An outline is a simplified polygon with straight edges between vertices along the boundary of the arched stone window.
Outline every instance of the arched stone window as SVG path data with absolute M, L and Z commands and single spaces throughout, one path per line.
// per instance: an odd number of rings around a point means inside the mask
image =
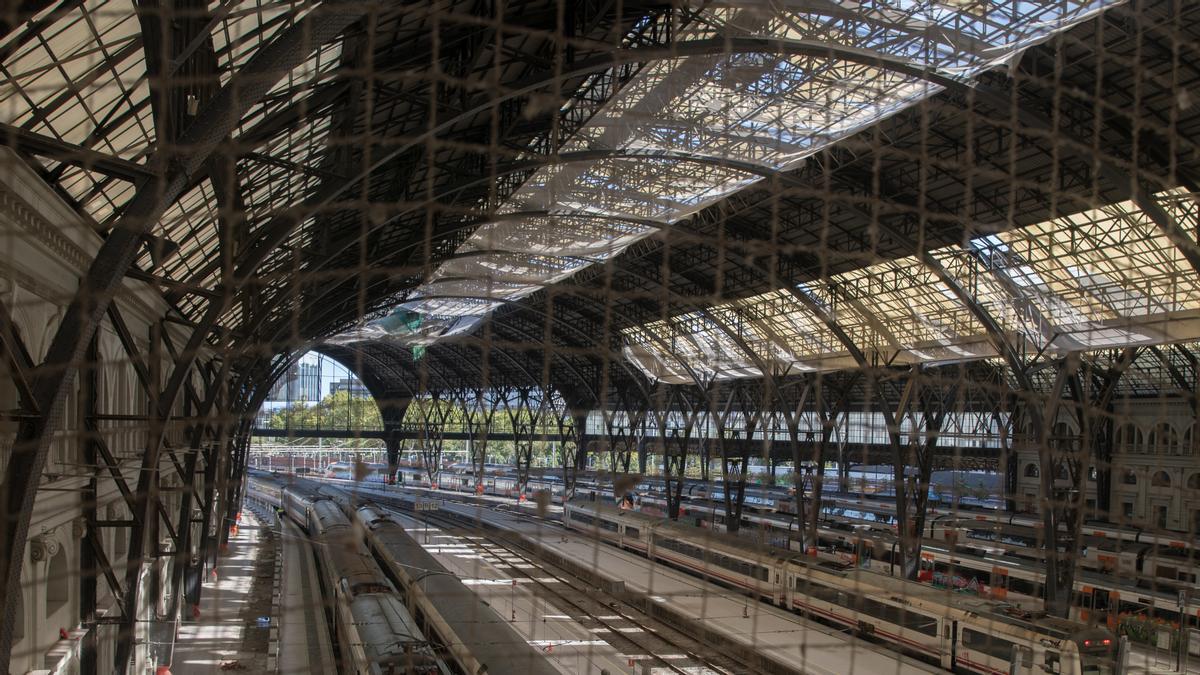
M 1158 454 L 1172 454 L 1176 451 L 1178 444 L 1178 436 L 1174 429 L 1169 423 L 1162 422 L 1157 425 L 1152 433 L 1154 441 L 1151 445 L 1152 451 Z
M 1187 483 L 1187 488 L 1195 490 L 1200 490 L 1200 473 L 1194 473 L 1189 476 Z
M 1124 446 L 1136 451 L 1142 440 L 1141 430 L 1131 423 L 1127 423 L 1117 429 L 1115 442 L 1117 446 Z
M 1137 485 L 1138 482 L 1137 477 L 1135 472 L 1131 470 L 1126 470 L 1123 476 L 1122 482 L 1127 485 Z
M 1165 471 L 1157 471 L 1152 476 L 1151 483 L 1152 487 L 1170 487 L 1171 481 L 1169 474 Z
M 1036 478 L 1040 477 L 1040 471 L 1038 465 L 1035 463 L 1029 463 L 1025 468 L 1024 472 L 1024 476 L 1028 478 Z

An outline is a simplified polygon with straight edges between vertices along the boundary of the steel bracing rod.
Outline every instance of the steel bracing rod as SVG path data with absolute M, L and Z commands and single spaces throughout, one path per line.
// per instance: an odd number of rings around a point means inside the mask
M 131 534 L 126 572 L 126 611 L 120 626 L 115 654 L 115 666 L 119 669 L 128 662 L 133 645 L 135 623 L 141 595 L 138 579 L 146 551 L 147 534 L 156 530 L 159 523 L 166 528 L 177 553 L 184 544 L 158 494 L 159 463 L 172 410 L 184 383 L 190 376 L 202 342 L 217 318 L 218 303 L 210 303 L 205 319 L 196 327 L 182 353 L 172 361 L 171 375 L 166 386 L 159 391 L 157 370 L 162 362 L 161 348 L 166 342 L 164 325 L 153 325 L 151 341 L 150 376 L 151 388 L 149 392 L 153 411 L 147 444 L 139 474 L 133 516 L 138 525 Z M 176 464 L 178 472 L 183 473 L 184 469 Z M 192 462 L 194 478 L 194 452 Z
M 162 169 L 162 177 L 150 181 L 139 189 L 105 240 L 57 330 L 44 362 L 38 367 L 31 386 L 40 414 L 33 422 L 22 425 L 0 493 L 4 506 L 0 547 L 0 593 L 3 610 L 0 626 L 0 664 L 10 661 L 16 618 L 16 598 L 33 502 L 54 431 L 61 425 L 65 403 L 88 343 L 137 254 L 144 235 L 178 197 L 221 140 L 227 136 L 251 105 L 259 101 L 285 74 L 302 63 L 314 49 L 334 38 L 371 8 L 367 2 L 324 3 L 258 51 L 204 108 L 181 138 L 179 146 L 157 152 L 149 165 Z
M 180 500 L 177 529 L 180 535 L 176 546 L 170 586 L 172 601 L 168 616 L 175 616 L 183 589 L 185 574 L 190 565 L 193 528 L 192 516 L 193 502 L 197 500 L 197 464 L 206 438 L 212 431 L 212 439 L 218 443 L 225 421 L 218 421 L 214 430 L 205 423 L 198 423 L 194 426 L 189 450 L 181 474 L 183 489 Z M 224 385 L 228 376 L 229 360 L 223 360 L 219 371 L 213 376 L 209 390 L 197 413 L 200 420 L 209 417 L 214 407 L 225 392 Z
M 159 544 L 154 538 L 163 519 L 158 516 L 166 511 L 159 496 L 160 460 L 171 404 L 163 405 L 170 392 L 161 388 L 162 348 L 162 334 L 165 329 L 162 323 L 153 323 L 150 328 L 150 352 L 148 356 L 150 374 L 149 405 L 152 413 L 146 448 L 142 455 L 132 511 L 135 524 L 130 534 L 125 575 L 125 602 L 114 651 L 114 670 L 119 673 L 124 672 L 130 662 L 135 638 L 135 629 L 142 593 L 141 579 L 149 542 L 156 549 Z M 178 534 L 172 530 L 171 535 L 175 546 L 179 545 Z M 170 519 L 168 514 L 164 522 L 170 527 Z M 190 363 L 178 366 L 190 369 Z
M 0 123 L 0 139 L 4 139 L 8 147 L 17 149 L 27 153 L 47 157 L 63 163 L 83 167 L 90 171 L 132 183 L 138 184 L 156 177 L 157 173 L 147 166 L 68 142 L 46 136 L 8 124 Z
M 102 545 L 97 533 L 98 487 L 99 472 L 93 469 L 81 496 L 85 531 L 83 544 L 80 548 L 79 563 L 80 584 L 79 622 L 87 631 L 80 643 L 79 671 L 83 675 L 97 675 L 98 632 L 94 625 L 98 617 L 99 559 L 94 550 Z M 80 390 L 81 410 L 86 430 L 98 412 L 99 376 L 101 361 L 98 336 L 94 334 L 88 342 L 86 355 L 88 366 L 81 375 Z M 97 455 L 91 433 L 84 433 L 79 438 L 80 444 L 79 455 L 88 467 L 96 467 L 98 463 Z M 114 597 L 120 598 L 120 588 L 113 588 Z
M 181 353 L 175 348 L 173 340 L 170 336 L 169 331 L 163 330 L 162 335 L 163 344 L 171 363 L 178 363 L 189 361 L 193 362 L 200 357 L 200 350 L 204 339 L 203 335 L 190 352 L 186 351 Z M 186 370 L 182 383 L 182 392 L 187 402 L 196 408 L 200 408 L 203 404 L 196 391 L 192 379 L 192 374 L 198 374 L 204 378 L 200 368 L 194 372 Z M 205 337 L 209 331 L 205 329 Z M 164 317 L 164 325 L 166 320 Z
M 1159 346 L 1150 346 L 1149 350 L 1167 371 L 1172 382 L 1181 393 L 1188 398 L 1194 400 L 1197 398 L 1197 393 L 1194 388 L 1194 384 L 1162 350 Z
M 151 397 L 151 390 L 152 386 L 150 372 L 137 344 L 125 321 L 117 303 L 112 301 L 107 309 L 107 314 L 113 329 L 117 336 L 134 370 L 139 383 L 143 392 L 147 397 Z M 151 411 L 153 415 L 158 411 Z

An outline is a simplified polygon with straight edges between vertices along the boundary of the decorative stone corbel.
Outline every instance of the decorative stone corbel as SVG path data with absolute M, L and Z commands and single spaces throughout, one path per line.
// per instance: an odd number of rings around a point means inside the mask
M 35 562 L 43 562 L 48 561 L 59 552 L 61 545 L 56 536 L 56 531 L 52 529 L 36 536 L 30 539 L 29 543 L 31 559 Z

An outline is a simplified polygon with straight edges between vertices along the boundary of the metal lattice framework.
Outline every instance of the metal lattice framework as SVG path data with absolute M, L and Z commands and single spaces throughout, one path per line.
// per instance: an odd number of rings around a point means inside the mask
M 581 468 L 592 451 L 628 473 L 656 456 L 675 491 L 691 456 L 717 453 L 728 485 L 744 488 L 749 457 L 792 462 L 797 490 L 819 498 L 821 477 L 800 470 L 831 458 L 892 465 L 909 573 L 919 557 L 925 490 L 934 467 L 1015 465 L 1014 443 L 1036 450 L 1043 466 L 1064 466 L 1076 489 L 1090 458 L 1108 485 L 1118 399 L 1180 400 L 1195 410 L 1200 309 L 1198 217 L 1200 117 L 1188 94 L 1200 78 L 1197 4 L 1148 2 L 866 3 L 459 2 L 26 0 L 0 16 L 0 127 L 8 146 L 78 214 L 82 235 L 103 241 L 37 363 L 4 309 L 0 337 L 19 403 L 18 427 L 1 489 L 0 662 L 8 661 L 29 515 L 69 398 L 79 385 L 93 428 L 135 421 L 150 430 L 136 485 L 128 485 L 103 442 L 87 443 L 84 459 L 117 484 L 130 512 L 126 576 L 120 580 L 97 542 L 88 561 L 123 602 L 118 669 L 130 662 L 143 562 L 199 548 L 211 559 L 224 534 L 209 523 L 234 514 L 254 415 L 276 379 L 311 348 L 350 366 L 379 401 L 392 462 L 412 409 L 426 412 L 418 432 L 433 460 L 447 429 L 432 401 L 461 406 L 482 467 L 492 418 L 509 413 L 525 479 L 532 439 L 554 433 L 565 473 Z M 148 405 L 139 419 L 106 419 L 94 399 L 95 334 L 103 325 L 119 335 Z M 1042 471 L 1050 573 L 1069 587 L 1081 508 Z M 128 278 L 147 284 L 169 307 L 143 356 L 123 323 L 118 294 Z M 166 513 L 157 482 L 167 461 L 187 496 L 178 514 Z M 205 514 L 200 543 L 190 542 L 193 503 Z M 186 448 L 169 433 L 180 420 L 189 423 Z M 740 489 L 726 490 L 729 514 L 741 511 Z M 985 434 L 997 442 L 968 448 L 960 440 Z M 150 537 L 168 530 L 169 551 Z

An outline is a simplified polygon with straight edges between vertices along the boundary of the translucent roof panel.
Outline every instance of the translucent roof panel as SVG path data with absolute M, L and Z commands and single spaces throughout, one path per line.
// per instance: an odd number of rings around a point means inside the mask
M 155 131 L 149 99 L 139 21 L 132 0 L 87 0 L 64 11 L 48 26 L 40 30 L 32 23 L 9 33 L 2 47 L 13 50 L 0 68 L 0 121 L 35 133 L 131 161 L 143 160 L 155 143 Z M 104 224 L 132 196 L 132 187 L 127 183 L 73 166 L 60 166 L 59 184 L 95 220 Z
M 175 279 L 186 279 L 217 255 L 218 231 L 217 204 L 211 182 L 206 178 L 185 194 L 169 208 L 153 231 L 155 235 L 176 245 L 178 249 L 162 260 L 157 260 L 148 250 L 137 261 L 140 268 L 149 269 L 159 262 L 165 276 Z
M 243 0 L 239 2 L 222 2 L 218 0 L 211 0 L 209 6 L 211 14 L 222 17 L 212 35 L 218 62 L 222 72 L 222 84 L 251 58 L 255 52 L 283 30 L 300 20 L 317 3 L 310 0 L 285 0 L 278 2 L 264 2 L 260 0 Z
M 756 182 L 766 173 L 792 169 L 816 152 L 938 92 L 940 88 L 912 71 L 932 71 L 951 78 L 969 78 L 1006 60 L 1024 48 L 1097 13 L 1113 1 L 948 4 L 925 2 L 833 2 L 795 9 L 782 2 L 753 7 L 697 6 L 697 18 L 678 33 L 681 41 L 732 36 L 757 36 L 795 42 L 796 54 L 740 52 L 686 55 L 649 62 L 558 151 L 565 161 L 540 168 L 498 209 L 502 213 L 538 212 L 635 220 L 658 225 L 672 224 Z M 612 255 L 638 237 L 610 238 L 599 232 L 591 242 L 581 241 L 579 232 L 554 219 L 533 225 L 543 230 L 532 256 L 553 255 L 552 249 L 605 248 Z M 466 250 L 492 248 L 518 253 L 528 239 L 524 232 L 505 242 L 493 227 L 479 232 L 463 246 Z M 502 299 L 517 300 L 552 282 L 537 276 Z M 468 271 L 454 262 L 456 279 L 469 272 L 484 283 L 493 270 L 483 263 Z M 414 300 L 439 291 L 428 284 L 411 294 Z M 486 236 L 487 247 L 474 240 Z
M 536 256 L 540 255 L 579 258 L 597 262 L 605 260 L 632 243 L 654 232 L 654 228 L 646 224 L 611 218 L 595 217 L 581 214 L 561 215 L 524 215 L 486 223 L 478 228 L 470 239 L 460 247 L 459 252 L 465 254 L 477 251 L 493 251 Z
M 967 304 L 931 267 L 915 257 L 892 260 L 830 277 L 825 283 L 798 285 L 794 291 L 780 290 L 625 330 L 626 356 L 650 377 L 675 382 L 750 376 L 768 366 L 775 373 L 855 367 L 848 348 L 800 298 L 806 296 L 821 308 L 859 350 L 886 363 L 928 363 L 997 358 L 994 339 L 1004 339 L 1017 348 L 1061 352 L 1200 339 L 1200 282 L 1185 258 L 1143 211 L 1127 201 L 974 240 L 969 248 L 949 247 L 931 252 L 952 280 L 994 320 L 1002 335 L 990 336 Z M 1195 196 L 1178 189 L 1154 195 L 1181 229 L 1194 232 L 1198 223 Z
M 55 140 L 141 164 L 158 144 L 150 97 L 145 50 L 135 0 L 83 0 L 56 4 L 0 40 L 7 57 L 0 68 L 0 121 Z M 238 178 L 250 227 L 305 199 L 315 182 L 311 168 L 319 165 L 329 127 L 328 117 L 309 115 L 304 125 L 239 148 L 251 156 L 239 161 Z M 215 284 L 215 273 L 199 274 L 217 251 L 217 202 L 213 187 L 203 175 L 167 212 L 153 230 L 167 245 L 141 255 L 137 265 L 158 275 L 207 287 Z M 211 0 L 209 7 L 219 83 L 226 84 L 261 48 L 305 16 L 318 3 L 309 1 Z M 73 163 L 42 159 L 49 175 L 96 223 L 107 227 L 122 211 L 137 188 L 131 183 Z M 333 40 L 282 79 L 241 119 L 235 139 L 271 114 L 310 96 L 316 84 L 330 76 L 341 60 L 341 42 Z M 184 297 L 180 302 L 185 314 L 197 308 L 197 297 Z
M 1003 246 L 996 258 L 1007 264 L 1002 268 L 1066 342 L 1095 347 L 1176 339 L 1169 334 L 1166 318 L 1200 310 L 1200 282 L 1182 254 L 1143 211 L 1126 201 L 998 235 L 991 247 Z M 1196 232 L 1197 222 L 1193 196 L 1178 188 L 1155 196 L 1184 231 Z

